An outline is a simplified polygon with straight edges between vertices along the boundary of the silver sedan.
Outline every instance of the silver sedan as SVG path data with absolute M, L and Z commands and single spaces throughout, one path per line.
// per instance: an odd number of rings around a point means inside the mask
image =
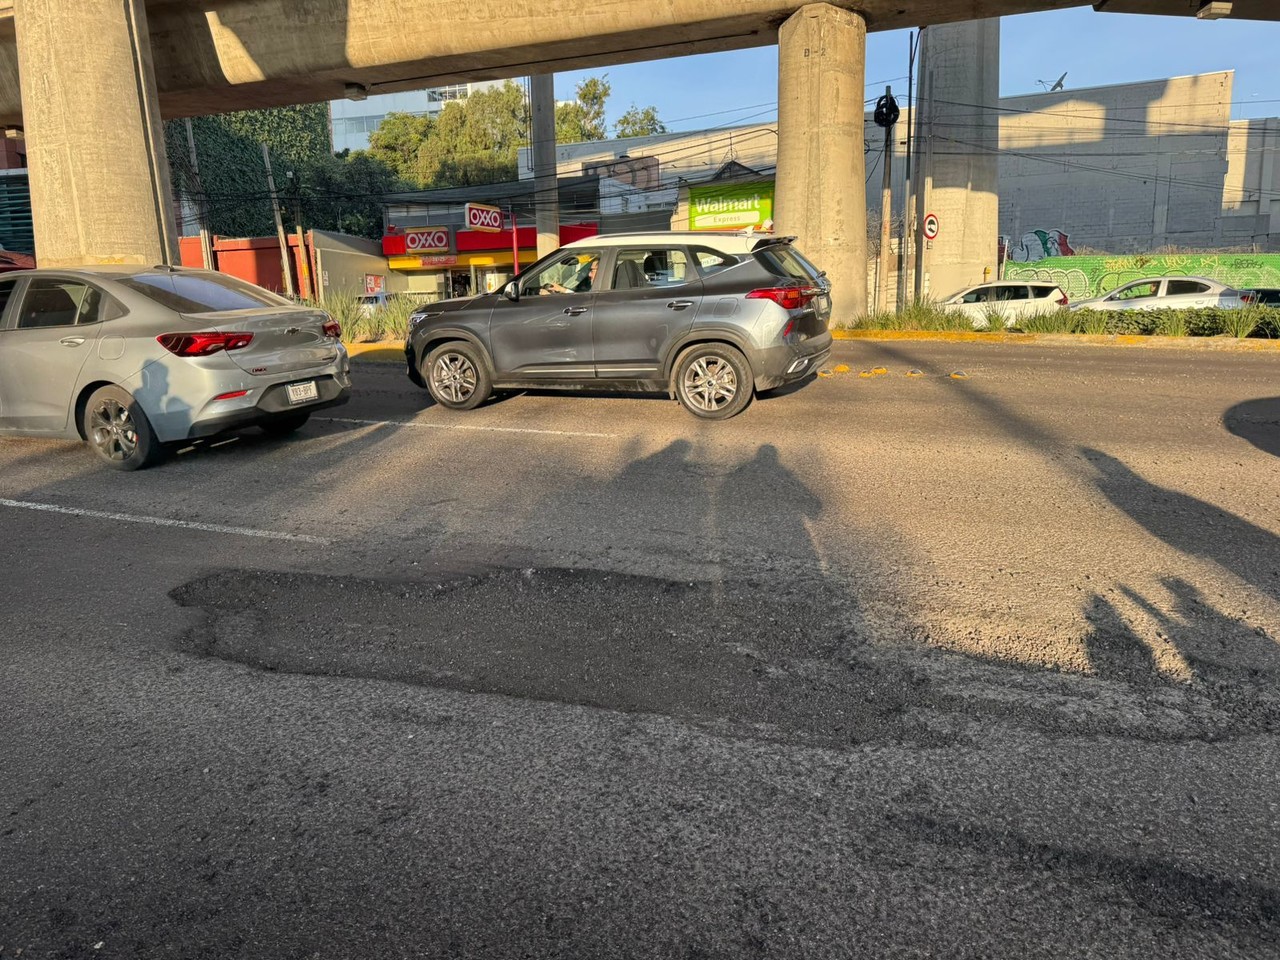
M 82 439 L 111 467 L 130 471 L 152 464 L 172 445 L 252 425 L 280 435 L 300 428 L 315 410 L 347 402 L 350 391 L 349 365 L 339 326 L 324 311 L 294 304 L 266 290 L 220 273 L 160 266 L 25 270 L 0 277 L 0 434 Z
M 1211 308 L 1238 308 L 1244 305 L 1239 292 L 1211 279 L 1199 277 L 1158 277 L 1129 282 L 1101 297 L 1073 302 L 1069 308 L 1076 311 L 1081 309 L 1107 311 Z

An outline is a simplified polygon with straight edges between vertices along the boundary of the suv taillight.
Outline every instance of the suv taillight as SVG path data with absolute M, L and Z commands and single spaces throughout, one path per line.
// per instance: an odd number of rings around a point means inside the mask
M 159 335 L 156 339 L 165 349 L 178 356 L 187 357 L 195 357 L 208 356 L 223 350 L 230 351 L 246 348 L 253 341 L 253 334 L 242 332 L 229 333 L 213 332 L 198 332 L 196 333 L 171 333 Z
M 340 339 L 342 333 L 340 324 L 338 321 L 330 319 L 324 323 L 322 328 L 324 336 L 336 339 Z
M 793 310 L 802 308 L 808 305 L 821 291 L 815 287 L 782 286 L 752 290 L 746 295 L 746 299 L 765 299 L 770 300 L 787 310 Z
M 1241 300 L 1244 304 L 1252 306 L 1259 302 L 1259 295 L 1254 292 L 1243 292 L 1241 295 Z

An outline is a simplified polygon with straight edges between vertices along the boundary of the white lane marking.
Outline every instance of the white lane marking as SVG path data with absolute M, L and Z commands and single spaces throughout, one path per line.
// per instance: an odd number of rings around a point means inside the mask
M 188 529 L 216 533 L 326 545 L 331 543 L 330 539 L 300 534 L 295 534 L 164 518 L 117 513 L 0 498 L 0 505 L 9 507 L 74 516 Z
M 617 434 L 523 428 L 501 427 L 455 424 L 439 424 L 420 421 L 394 421 L 328 417 L 316 417 L 315 420 L 363 425 L 389 425 L 428 428 L 433 429 L 513 433 L 615 439 Z

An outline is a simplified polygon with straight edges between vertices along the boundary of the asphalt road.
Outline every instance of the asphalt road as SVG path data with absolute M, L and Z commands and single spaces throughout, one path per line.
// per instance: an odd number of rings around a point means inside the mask
M 0 439 L 0 958 L 835 957 L 1274 957 L 1280 944 L 1280 355 L 1012 345 L 855 343 L 836 349 L 851 370 L 757 402 L 734 421 L 703 425 L 666 398 L 519 394 L 461 416 L 431 406 L 394 365 L 356 364 L 357 397 L 283 443 L 252 433 L 184 452 L 153 471 L 116 476 L 76 444 Z

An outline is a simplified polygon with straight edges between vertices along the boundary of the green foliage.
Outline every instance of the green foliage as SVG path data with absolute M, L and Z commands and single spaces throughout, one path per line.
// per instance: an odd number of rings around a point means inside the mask
M 203 190 L 208 199 L 210 231 L 223 236 L 262 236 L 276 233 L 261 146 L 267 144 L 286 230 L 300 223 L 305 228 L 337 230 L 375 239 L 382 234 L 381 196 L 403 187 L 392 168 L 367 153 L 335 158 L 331 151 L 326 105 L 318 104 L 192 118 L 191 122 L 199 168 L 198 180 L 193 169 L 184 121 L 170 121 L 164 131 L 174 188 L 195 197 Z
M 615 124 L 615 132 L 617 137 L 621 138 L 647 136 L 666 133 L 668 129 L 658 116 L 656 107 L 652 106 L 640 108 L 633 104 Z
M 447 103 L 418 147 L 411 179 L 421 187 L 463 186 L 517 179 L 517 149 L 529 141 L 529 112 L 523 89 L 513 82 L 508 81 L 500 87 L 473 93 L 465 99 Z
M 1226 311 L 1223 320 L 1223 332 L 1227 335 L 1240 339 L 1252 336 L 1265 318 L 1266 308 L 1252 307 Z
M 341 325 L 343 340 L 347 342 L 377 342 L 389 340 L 403 340 L 407 336 L 410 316 L 419 303 L 411 297 L 400 294 L 390 296 L 385 306 L 368 312 L 360 302 L 361 294 L 351 290 L 336 290 L 327 293 L 322 308 Z M 320 307 L 318 303 L 309 300 L 309 305 Z
M 599 77 L 588 77 L 576 85 L 576 100 L 569 103 L 557 104 L 555 120 L 557 143 L 566 143 L 602 140 L 606 138 L 605 106 L 612 90 L 606 75 Z
M 1017 324 L 1017 329 L 1023 332 L 1043 334 L 1050 333 L 1071 333 L 1075 317 L 1067 310 L 1054 310 L 1020 318 Z
M 1210 308 L 1195 310 L 1168 309 L 1145 311 L 1060 310 L 1021 318 L 1015 330 L 1026 333 L 1063 333 L 1106 335 L 1126 335 L 1268 337 L 1280 337 L 1280 310 L 1262 307 L 1240 309 Z M 956 331 L 973 329 L 971 319 L 963 314 L 949 312 L 932 303 L 911 304 L 899 313 L 874 313 L 851 325 L 851 329 L 882 330 Z M 998 321 L 985 328 L 998 332 L 1003 329 Z
M 409 182 L 416 182 L 416 167 L 418 151 L 431 132 L 434 123 L 431 117 L 392 112 L 386 116 L 369 138 L 370 144 L 367 154 L 393 170 L 401 178 Z
M 962 314 L 944 309 L 928 299 L 905 306 L 900 312 L 887 311 L 870 314 L 853 325 L 853 329 L 948 331 L 969 331 L 973 330 L 972 319 Z

